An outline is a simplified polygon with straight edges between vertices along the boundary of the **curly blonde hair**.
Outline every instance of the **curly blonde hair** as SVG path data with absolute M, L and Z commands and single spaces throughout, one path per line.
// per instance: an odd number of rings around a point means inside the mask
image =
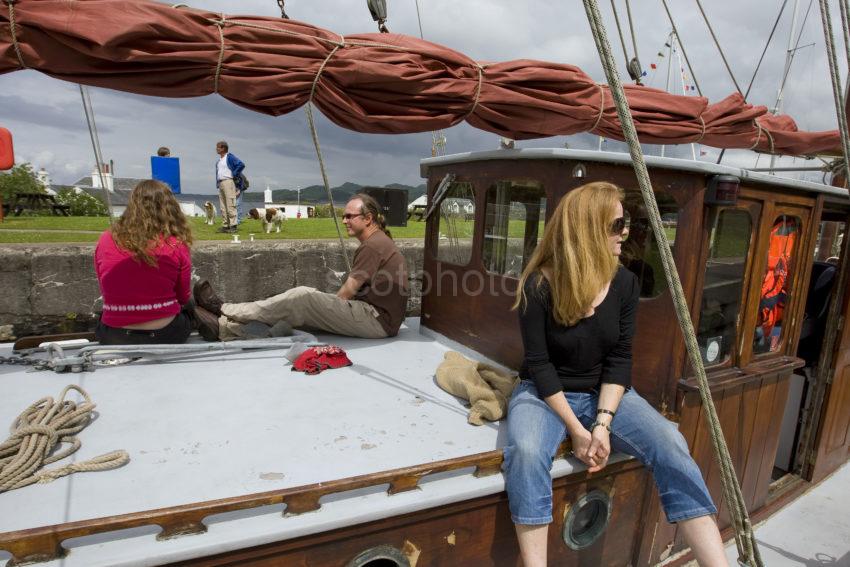
M 193 241 L 191 230 L 186 218 L 167 184 L 155 180 L 146 180 L 139 183 L 132 191 L 126 210 L 111 228 L 112 237 L 116 245 L 132 253 L 137 259 L 155 267 L 157 263 L 151 252 L 170 236 L 190 246 Z
M 546 268 L 551 272 L 553 281 L 549 281 L 552 298 L 553 315 L 558 324 L 570 326 L 575 325 L 590 308 L 595 297 L 613 278 L 618 268 L 619 259 L 611 253 L 608 241 L 610 219 L 616 208 L 616 203 L 623 201 L 623 190 L 609 182 L 592 182 L 570 191 L 559 202 L 545 228 L 543 236 L 520 278 L 517 297 L 513 308 L 519 307 L 525 300 L 524 285 L 528 278 L 536 272 L 541 272 L 537 284 L 542 284 L 542 270 Z

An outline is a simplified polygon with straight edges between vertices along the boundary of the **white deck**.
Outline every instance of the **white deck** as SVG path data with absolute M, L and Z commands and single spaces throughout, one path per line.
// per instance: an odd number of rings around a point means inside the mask
M 27 373 L 19 366 L 0 365 L 0 427 L 6 427 L 25 407 L 43 396 L 57 396 L 66 384 L 75 383 L 87 390 L 97 405 L 98 418 L 79 435 L 83 446 L 74 458 L 81 461 L 119 448 L 129 451 L 131 462 L 115 471 L 75 474 L 46 485 L 34 485 L 0 495 L 0 532 L 70 522 L 305 485 L 489 451 L 502 446 L 504 434 L 497 423 L 476 427 L 468 424 L 464 404 L 435 385 L 434 373 L 444 354 L 458 345 L 418 333 L 418 319 L 408 319 L 397 338 L 380 340 L 319 336 L 344 348 L 355 365 L 311 376 L 291 371 L 279 350 L 210 357 L 191 362 L 130 364 L 81 374 Z M 323 498 L 321 511 L 281 518 L 282 507 L 239 513 L 218 520 L 206 534 L 155 542 L 156 528 L 129 531 L 122 540 L 106 541 L 110 536 L 83 538 L 65 560 L 44 565 L 80 566 L 115 565 L 153 565 L 314 533 L 502 491 L 502 475 L 475 479 L 471 469 L 423 483 L 423 489 L 388 497 L 383 487 Z M 557 460 L 553 475 L 566 475 L 581 464 Z M 1 346 L 0 355 L 9 355 L 9 345 Z M 0 551 L 0 566 L 10 557 Z
M 811 567 L 815 566 L 850 567 L 850 478 L 850 462 L 827 479 L 761 524 L 756 526 L 755 533 L 763 563 L 770 567 Z M 726 553 L 731 565 L 736 565 L 737 551 L 733 542 Z

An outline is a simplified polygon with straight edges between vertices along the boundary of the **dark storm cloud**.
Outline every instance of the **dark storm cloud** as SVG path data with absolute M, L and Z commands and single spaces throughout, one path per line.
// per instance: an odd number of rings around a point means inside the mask
M 69 130 L 77 132 L 87 127 L 81 111 L 80 103 L 74 104 L 61 104 L 55 106 L 33 102 L 33 97 L 18 95 L 8 95 L 0 94 L 0 108 L 4 109 L 4 121 L 12 121 L 20 123 L 44 126 L 61 130 Z

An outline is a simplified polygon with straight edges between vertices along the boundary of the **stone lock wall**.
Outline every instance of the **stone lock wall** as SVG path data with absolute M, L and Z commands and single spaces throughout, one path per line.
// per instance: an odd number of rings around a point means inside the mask
M 100 294 L 93 266 L 94 245 L 0 245 L 0 341 L 28 335 L 91 330 L 100 308 Z M 196 276 L 210 280 L 214 288 L 226 301 L 237 302 L 257 300 L 303 285 L 334 293 L 345 278 L 346 267 L 337 240 L 315 240 L 311 241 L 259 241 L 236 244 L 228 242 L 205 242 L 196 244 L 193 250 L 193 265 Z M 411 295 L 408 302 L 408 315 L 416 316 L 420 313 L 423 246 L 422 241 L 401 241 L 396 242 L 406 259 L 410 276 Z M 348 254 L 353 257 L 357 242 L 347 242 Z

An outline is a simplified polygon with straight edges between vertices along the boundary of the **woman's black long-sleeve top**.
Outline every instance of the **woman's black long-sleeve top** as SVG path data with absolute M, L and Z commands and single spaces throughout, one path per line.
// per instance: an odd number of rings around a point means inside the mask
M 637 277 L 627 269 L 620 267 L 611 283 L 608 293 L 592 315 L 569 327 L 557 323 L 553 317 L 551 290 L 547 280 L 539 273 L 527 278 L 524 287 L 526 302 L 520 306 L 520 324 L 525 353 L 520 373 L 520 378 L 533 380 L 540 397 L 544 398 L 561 391 L 587 391 L 598 387 L 602 383 L 620 384 L 628 389 L 631 384 L 631 348 L 640 289 Z

